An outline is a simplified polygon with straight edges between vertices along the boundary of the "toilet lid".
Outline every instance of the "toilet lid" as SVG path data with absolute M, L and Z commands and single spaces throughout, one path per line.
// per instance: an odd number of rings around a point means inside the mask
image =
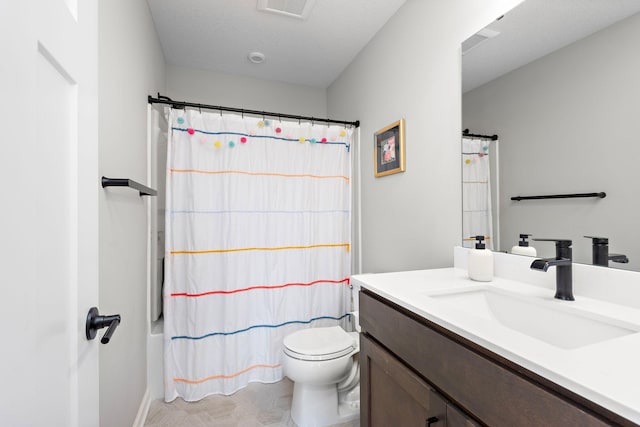
M 354 350 L 354 338 L 338 326 L 331 327 L 312 328 L 295 332 L 285 337 L 283 341 L 284 349 L 285 353 L 292 357 L 304 360 L 327 360 L 337 358 L 347 354 Z

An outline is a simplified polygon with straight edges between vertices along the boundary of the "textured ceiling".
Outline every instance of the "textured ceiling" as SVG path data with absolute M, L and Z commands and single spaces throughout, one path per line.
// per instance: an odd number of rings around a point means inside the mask
M 499 31 L 499 35 L 483 42 L 467 52 L 462 58 L 462 69 L 463 93 L 473 89 L 511 71 L 523 66 L 532 61 L 570 44 L 630 16 L 640 12 L 640 0 L 526 0 L 486 28 Z
M 290 83 L 325 88 L 331 84 L 394 13 L 404 4 L 405 0 L 316 0 L 307 21 L 256 10 L 257 0 L 147 0 L 151 11 L 158 36 L 167 62 L 178 66 L 216 71 Z M 253 51 L 262 52 L 267 58 L 262 64 L 252 64 L 246 56 Z

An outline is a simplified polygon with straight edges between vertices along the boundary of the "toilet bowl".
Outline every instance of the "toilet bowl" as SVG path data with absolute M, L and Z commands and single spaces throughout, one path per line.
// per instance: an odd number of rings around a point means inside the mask
M 284 372 L 294 383 L 291 413 L 292 420 L 300 427 L 318 427 L 350 421 L 359 417 L 359 364 L 357 358 L 359 350 L 359 334 L 355 332 L 348 333 L 338 326 L 307 329 L 295 332 L 283 339 L 283 364 Z

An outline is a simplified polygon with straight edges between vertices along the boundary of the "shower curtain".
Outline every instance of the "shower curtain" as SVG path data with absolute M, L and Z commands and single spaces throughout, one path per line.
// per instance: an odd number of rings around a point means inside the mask
M 490 141 L 485 139 L 462 138 L 462 169 L 463 219 L 463 247 L 475 248 L 474 241 L 468 239 L 472 236 L 482 235 L 489 238 L 486 242 L 486 248 L 493 249 L 493 223 L 492 214 L 489 148 Z
M 165 315 L 165 400 L 170 401 L 179 396 L 188 401 L 198 400 L 210 394 L 231 394 L 251 382 L 275 382 L 282 379 L 282 340 L 285 335 L 304 328 L 342 324 L 350 308 L 351 162 L 352 129 L 324 124 L 275 120 L 237 115 L 171 109 L 169 115 L 167 173 L 164 311 Z

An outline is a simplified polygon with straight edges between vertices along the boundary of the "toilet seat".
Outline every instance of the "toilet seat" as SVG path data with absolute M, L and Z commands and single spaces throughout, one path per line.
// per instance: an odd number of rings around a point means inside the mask
M 295 332 L 285 337 L 283 341 L 284 349 L 285 354 L 296 359 L 311 361 L 319 361 L 335 359 L 347 355 L 356 349 L 353 337 L 338 326 L 332 327 L 312 328 Z

